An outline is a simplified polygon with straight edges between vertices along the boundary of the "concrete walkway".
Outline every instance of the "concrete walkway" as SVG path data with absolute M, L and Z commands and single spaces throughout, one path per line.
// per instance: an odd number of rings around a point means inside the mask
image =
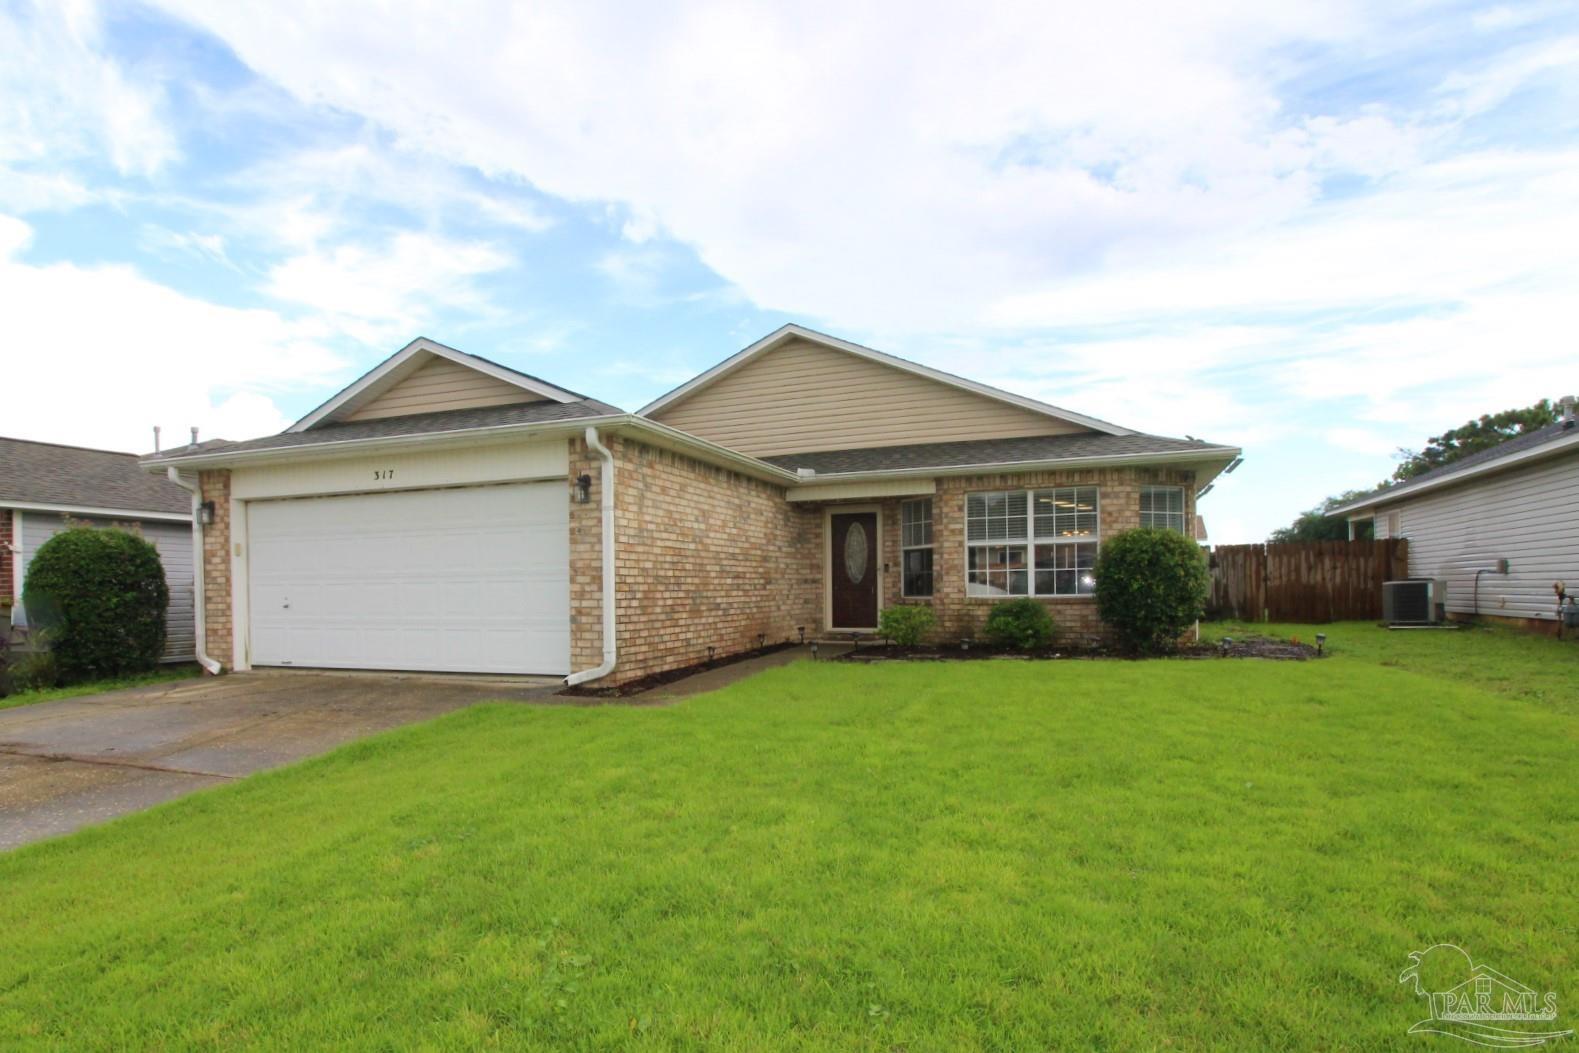
M 69 831 L 269 768 L 299 760 L 380 731 L 431 718 L 486 699 L 545 699 L 559 689 L 559 678 L 463 678 L 270 671 L 189 680 L 0 710 L 0 850 Z

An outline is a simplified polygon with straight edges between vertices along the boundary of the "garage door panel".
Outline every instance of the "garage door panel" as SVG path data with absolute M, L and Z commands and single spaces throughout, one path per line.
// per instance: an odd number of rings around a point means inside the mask
M 563 673 L 569 670 L 568 496 L 563 482 L 550 483 L 257 502 L 248 505 L 251 657 L 253 664 L 450 671 Z

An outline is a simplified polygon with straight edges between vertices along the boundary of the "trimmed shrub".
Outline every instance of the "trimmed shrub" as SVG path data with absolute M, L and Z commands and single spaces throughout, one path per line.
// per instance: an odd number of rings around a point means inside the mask
M 1048 647 L 1056 633 L 1056 627 L 1045 606 L 1034 599 L 1023 598 L 997 604 L 990 611 L 984 627 L 984 636 L 992 644 L 1024 651 L 1033 651 Z
M 879 620 L 880 634 L 899 646 L 913 647 L 935 628 L 936 618 L 931 606 L 915 604 L 888 607 L 882 611 Z
M 1206 557 L 1196 542 L 1175 531 L 1146 528 L 1127 531 L 1104 541 L 1095 567 L 1097 603 L 1101 617 L 1114 631 L 1121 645 L 1133 653 L 1159 653 L 1174 649 L 1179 639 L 1204 612 L 1210 588 Z
M 54 535 L 39 548 L 27 570 L 23 599 L 29 622 L 47 637 L 60 679 L 66 682 L 111 677 L 154 669 L 162 653 L 166 636 L 165 613 L 169 598 L 163 568 L 155 546 L 140 536 L 119 528 L 102 529 L 78 526 Z

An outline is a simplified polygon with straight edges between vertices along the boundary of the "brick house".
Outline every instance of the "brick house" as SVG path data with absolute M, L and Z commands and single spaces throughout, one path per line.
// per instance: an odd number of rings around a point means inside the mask
M 1142 524 L 1196 533 L 1195 496 L 1240 455 L 1235 447 L 1143 434 L 792 325 L 785 326 L 634 414 L 425 339 L 416 340 L 280 435 L 244 442 L 213 442 L 171 450 L 143 464 L 199 489 L 203 560 L 200 619 L 210 667 L 290 666 L 554 674 L 607 686 L 772 643 L 834 631 L 872 631 L 884 606 L 930 604 L 945 640 L 975 634 L 993 603 L 1025 594 L 1044 601 L 1067 637 L 1100 638 L 1090 575 L 1101 539 Z

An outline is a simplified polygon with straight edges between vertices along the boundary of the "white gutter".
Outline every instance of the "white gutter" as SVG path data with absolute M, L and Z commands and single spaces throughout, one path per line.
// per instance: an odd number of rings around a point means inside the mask
M 194 609 L 195 655 L 201 667 L 211 675 L 220 675 L 224 669 L 221 664 L 206 653 L 205 610 L 205 566 L 203 546 L 203 527 L 199 517 L 200 495 L 198 484 L 186 482 L 177 468 L 171 467 L 166 470 L 169 480 L 189 492 L 192 500 L 192 512 L 191 516 L 194 565 Z
M 135 519 L 155 521 L 184 522 L 189 518 L 189 514 L 127 509 L 25 502 L 6 500 L 3 507 L 27 511 L 64 514 L 76 517 L 91 517 L 115 519 Z
M 601 543 L 602 565 L 602 643 L 603 661 L 599 666 L 568 675 L 565 682 L 568 687 L 605 677 L 614 671 L 617 663 L 617 644 L 615 535 L 614 462 L 612 452 L 600 442 L 596 427 L 588 426 L 585 432 L 585 441 L 589 449 L 601 457 Z

